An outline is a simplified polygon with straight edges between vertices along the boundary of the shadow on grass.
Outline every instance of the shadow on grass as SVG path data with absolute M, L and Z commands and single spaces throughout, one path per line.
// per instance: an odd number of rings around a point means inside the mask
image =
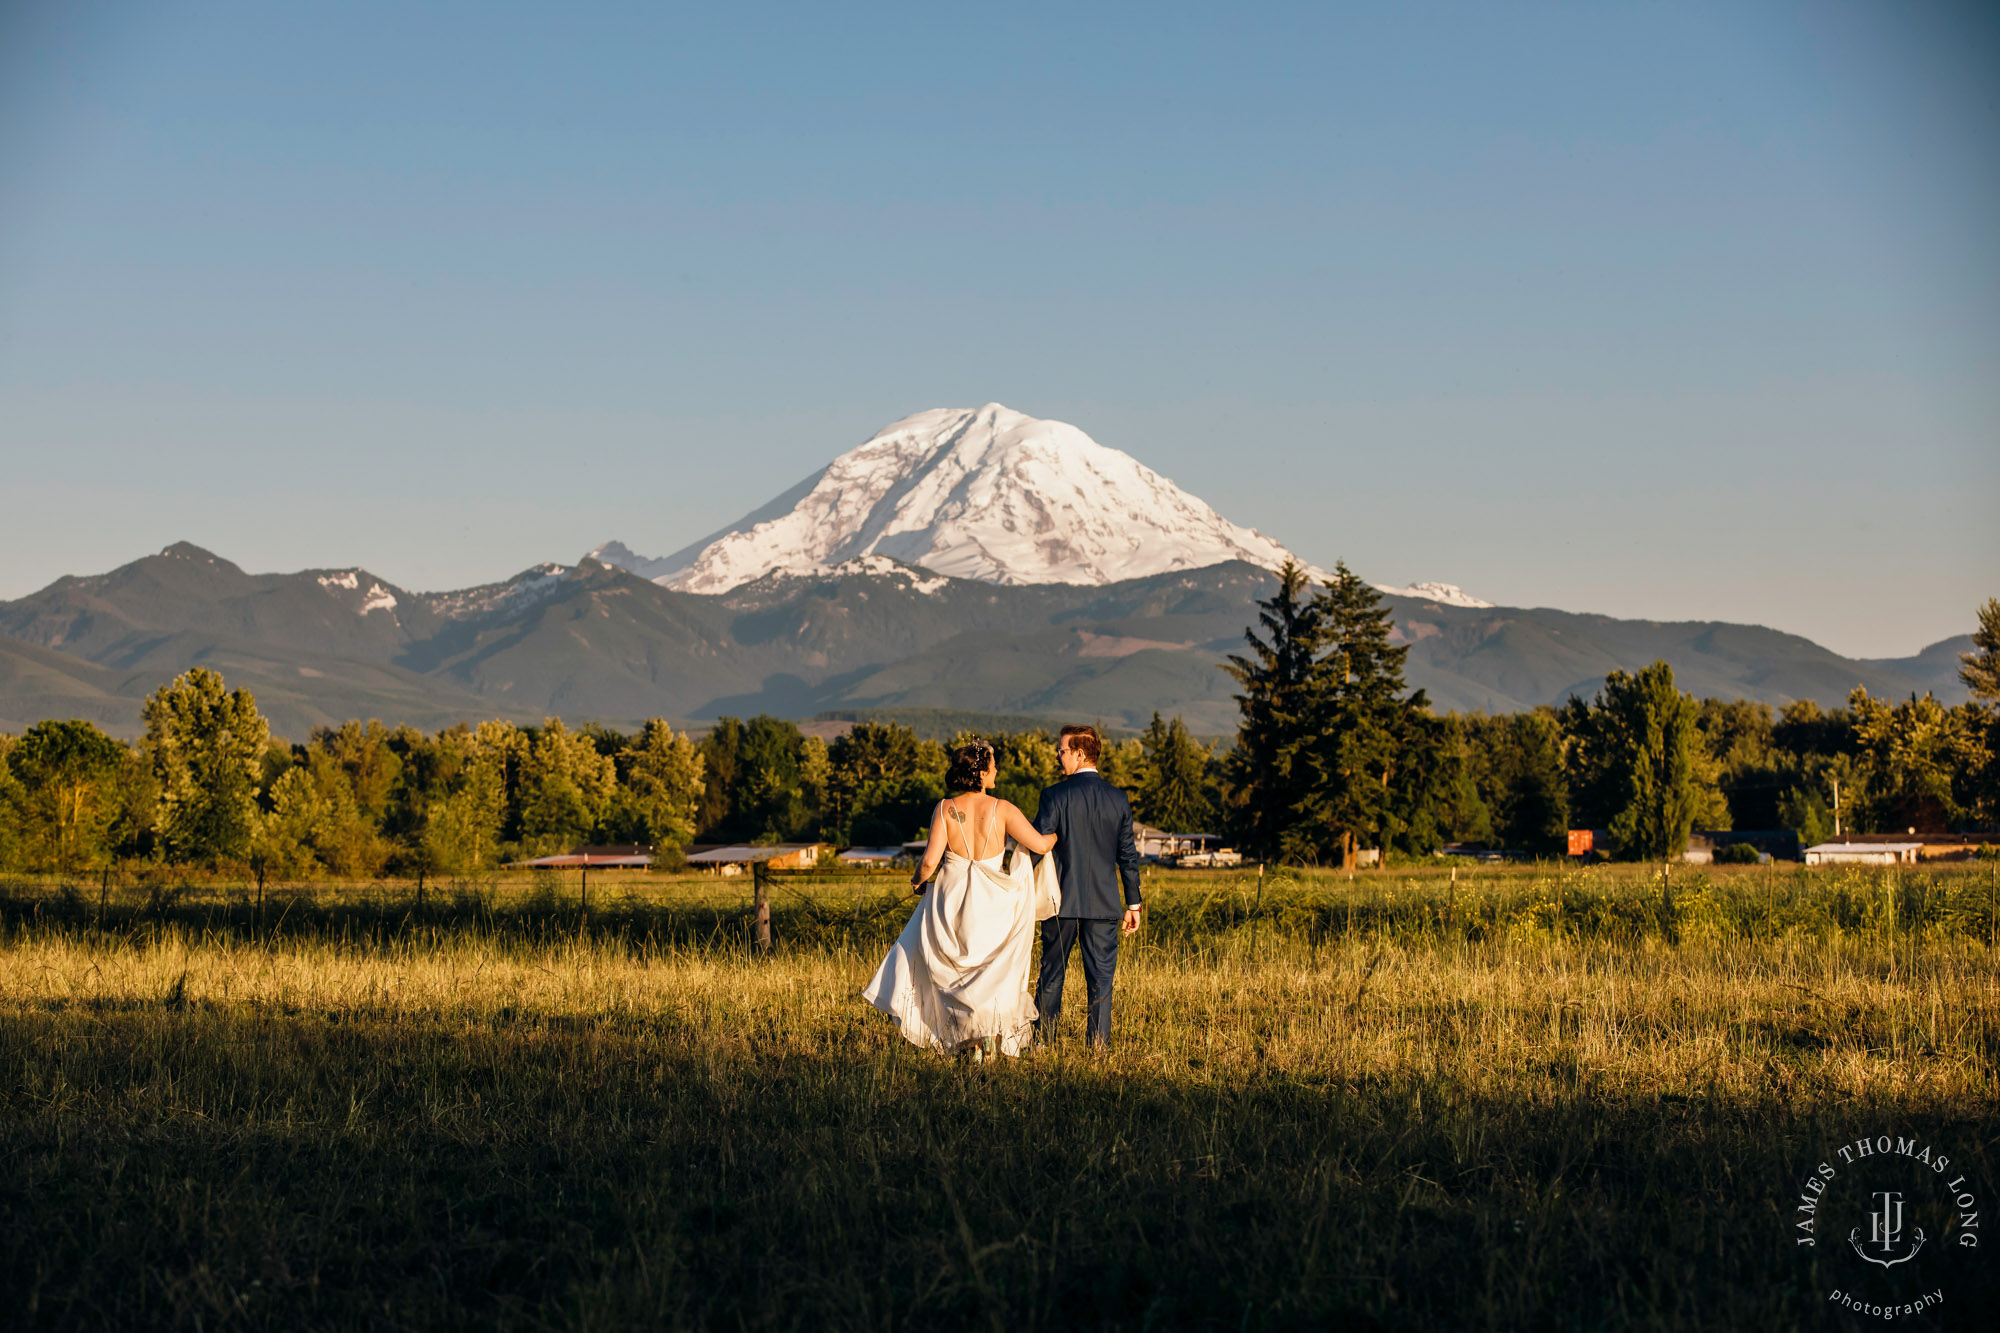
M 0 1032 L 0 1107 L 10 1148 L 0 1173 L 0 1302 L 30 1327 L 319 1328 L 442 1327 L 1127 1328 L 1797 1327 L 1821 1323 L 1828 1290 L 1871 1280 L 1830 1245 L 1802 1257 L 1793 1228 L 1799 1182 L 1839 1143 L 1890 1130 L 1946 1146 L 1975 1180 L 1992 1181 L 1990 1120 L 1916 1099 L 1814 1109 L 1689 1098 L 1480 1097 L 1439 1078 L 1311 1078 L 1265 1067 L 1234 1080 L 1146 1061 L 1140 1044 L 1102 1058 L 1065 1043 L 984 1072 L 909 1049 L 863 1009 L 802 1039 L 770 1028 L 717 1039 L 627 1022 L 457 1021 L 192 1007 L 170 997 L 136 1006 L 22 1008 Z M 1947 1291 L 1939 1316 L 1898 1325 L 1975 1327 L 2000 1298 L 1990 1266 L 1943 1242 L 1875 1289 Z

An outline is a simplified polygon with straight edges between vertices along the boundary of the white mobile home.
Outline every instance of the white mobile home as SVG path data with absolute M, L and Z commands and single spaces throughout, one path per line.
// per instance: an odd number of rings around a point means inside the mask
M 1810 865 L 1862 864 L 1874 865 L 1915 864 L 1919 858 L 1922 844 L 1912 842 L 1826 842 L 1807 848 L 1804 853 L 1805 864 Z

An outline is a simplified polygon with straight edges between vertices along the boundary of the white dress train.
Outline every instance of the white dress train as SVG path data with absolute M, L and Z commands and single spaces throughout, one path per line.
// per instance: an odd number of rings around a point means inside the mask
M 862 996 L 898 1022 L 903 1036 L 912 1043 L 948 1053 L 992 1036 L 1000 1053 L 1015 1057 L 1030 1044 L 1035 1011 L 1031 965 L 1036 920 L 1054 913 L 1060 890 L 1051 856 L 1034 866 L 1025 850 L 1015 850 L 1010 872 L 1003 872 L 1004 852 L 977 861 L 948 850 L 935 878 Z

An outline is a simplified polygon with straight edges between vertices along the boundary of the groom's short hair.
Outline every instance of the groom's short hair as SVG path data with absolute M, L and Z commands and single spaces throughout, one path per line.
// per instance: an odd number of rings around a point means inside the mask
M 1086 725 L 1064 725 L 1059 731 L 1058 748 L 1066 741 L 1088 764 L 1095 765 L 1101 756 L 1102 741 L 1095 726 Z

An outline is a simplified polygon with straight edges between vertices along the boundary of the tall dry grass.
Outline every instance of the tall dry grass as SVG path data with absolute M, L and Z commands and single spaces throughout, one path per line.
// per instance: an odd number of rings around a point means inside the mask
M 1096 1056 L 1068 1035 L 1017 1064 L 974 1070 L 906 1046 L 856 995 L 907 908 L 875 884 L 782 883 L 773 959 L 744 950 L 745 886 L 707 881 L 595 883 L 589 914 L 563 884 L 467 884 L 417 903 L 403 886 L 268 892 L 261 915 L 232 884 L 99 896 L 19 884 L 0 899 L 0 1109 L 11 1145 L 0 1187 L 0 1304 L 45 1327 L 1321 1327 L 1797 1327 L 1820 1322 L 1831 1272 L 1796 1251 L 1788 1214 L 1798 1177 L 1834 1144 L 1891 1128 L 1955 1145 L 1961 1165 L 1991 1181 L 2000 1025 L 1987 872 L 1570 872 L 1282 877 L 1162 877 L 1147 885 L 1153 919 L 1120 959 L 1116 1049 Z M 1997 1295 L 1990 1264 L 1954 1272 L 1943 1321 L 1971 1327 Z

